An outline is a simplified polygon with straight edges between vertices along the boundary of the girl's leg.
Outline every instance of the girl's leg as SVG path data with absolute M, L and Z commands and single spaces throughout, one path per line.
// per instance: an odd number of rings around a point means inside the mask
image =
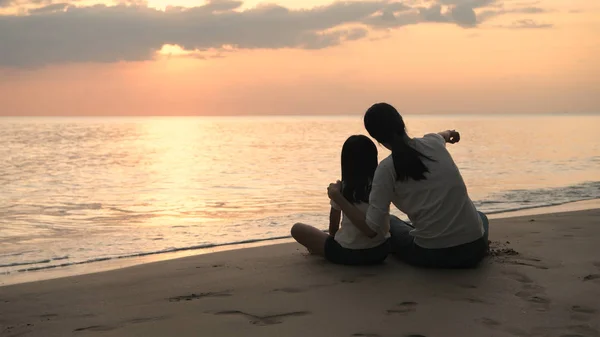
M 308 249 L 310 253 L 317 255 L 324 256 L 324 251 L 325 243 L 329 235 L 326 233 L 312 226 L 300 223 L 297 223 L 292 226 L 291 233 L 292 237 L 299 243 L 304 246 Z

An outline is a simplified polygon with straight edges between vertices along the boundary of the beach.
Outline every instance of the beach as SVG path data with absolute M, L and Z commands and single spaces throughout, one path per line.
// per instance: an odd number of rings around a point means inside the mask
M 233 0 L 70 1 L 0 0 L 0 225 L 0 337 L 108 336 L 293 337 L 600 337 L 600 71 L 599 62 L 600 0 L 542 1 L 479 0 L 287 1 Z M 470 266 L 485 257 L 477 268 L 458 270 L 419 268 L 414 266 Z M 390 222 L 392 215 L 407 224 Z
M 600 208 L 582 211 L 542 214 L 490 220 L 491 255 L 475 270 L 427 270 L 410 267 L 390 257 L 379 267 L 351 267 L 332 265 L 320 258 L 308 255 L 298 244 L 288 243 L 220 252 L 146 264 L 110 271 L 0 287 L 0 336 L 340 336 L 583 336 L 600 336 Z

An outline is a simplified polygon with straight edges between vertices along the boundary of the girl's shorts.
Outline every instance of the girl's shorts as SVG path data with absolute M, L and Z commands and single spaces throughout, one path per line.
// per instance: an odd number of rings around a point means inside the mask
M 382 263 L 387 257 L 390 251 L 390 244 L 389 239 L 382 244 L 373 248 L 363 249 L 350 249 L 342 247 L 334 238 L 333 236 L 329 236 L 325 242 L 324 253 L 326 259 L 335 264 L 352 265 L 370 265 Z

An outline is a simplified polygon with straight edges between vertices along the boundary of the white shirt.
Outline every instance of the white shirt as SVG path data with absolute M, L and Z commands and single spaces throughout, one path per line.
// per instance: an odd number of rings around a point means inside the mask
M 364 249 L 377 247 L 382 244 L 390 237 L 389 230 L 389 222 L 383 224 L 383 226 L 369 225 L 370 228 L 378 234 L 374 238 L 370 238 L 362 232 L 343 214 L 342 215 L 341 227 L 334 236 L 335 241 L 339 243 L 342 247 L 350 249 Z M 365 213 L 366 213 L 369 207 L 369 203 L 358 203 L 353 205 Z M 340 207 L 332 201 L 330 203 L 333 209 L 340 210 Z
M 390 203 L 394 204 L 397 208 L 408 216 L 415 228 L 410 234 L 415 237 L 415 243 L 421 247 L 430 249 L 451 247 L 474 241 L 483 236 L 484 232 L 483 224 L 474 205 L 468 195 L 467 189 L 459 171 L 446 147 L 446 142 L 440 134 L 428 134 L 421 138 L 414 138 L 409 145 L 435 161 L 422 158 L 423 162 L 428 168 L 430 172 L 425 174 L 426 180 L 416 181 L 409 178 L 407 181 L 396 181 L 396 176 L 392 155 L 381 161 L 375 173 L 370 196 L 370 205 L 367 211 L 367 223 L 370 227 L 389 222 Z

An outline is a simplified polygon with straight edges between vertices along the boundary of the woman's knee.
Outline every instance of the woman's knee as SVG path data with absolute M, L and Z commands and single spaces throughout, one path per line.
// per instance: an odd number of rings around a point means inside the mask
M 480 211 L 477 211 L 477 212 L 482 220 L 483 222 L 488 223 L 489 221 L 489 220 L 486 214 Z
M 478 211 L 478 213 L 482 221 L 483 226 L 485 234 L 488 235 L 489 233 L 489 220 L 487 216 L 482 212 Z

